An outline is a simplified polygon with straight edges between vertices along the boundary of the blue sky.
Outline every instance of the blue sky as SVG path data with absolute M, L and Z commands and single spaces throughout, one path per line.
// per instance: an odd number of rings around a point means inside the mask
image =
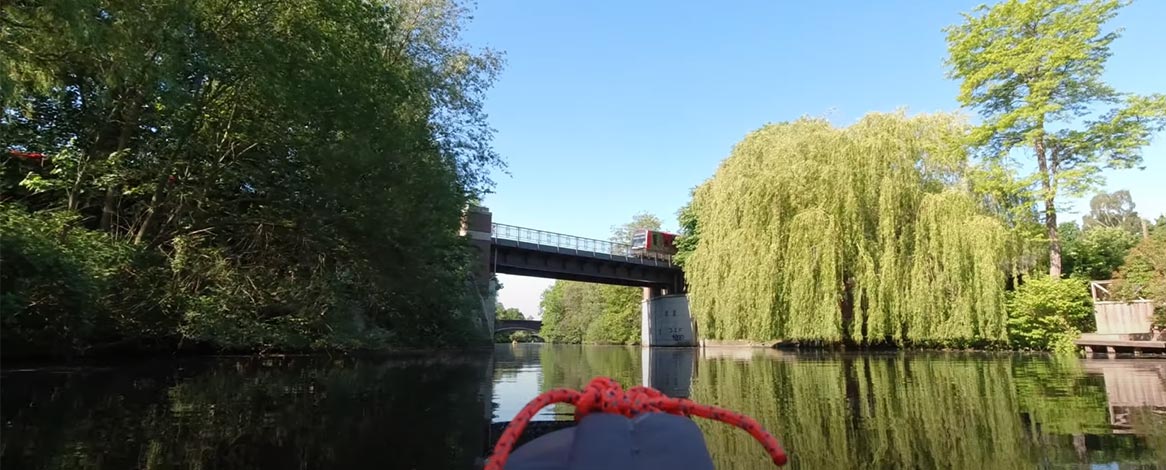
M 946 78 L 944 26 L 960 22 L 960 15 L 982 2 L 951 1 L 845 2 L 743 1 L 712 3 L 679 1 L 585 2 L 490 0 L 480 2 L 463 36 L 471 45 L 504 51 L 507 64 L 487 98 L 486 109 L 497 132 L 494 147 L 509 163 L 508 174 L 496 174 L 496 193 L 484 198 L 496 222 L 604 239 L 612 226 L 627 222 L 635 212 L 648 211 L 661 217 L 668 229 L 676 229 L 675 213 L 688 199 L 690 189 L 710 177 L 735 143 L 760 126 L 808 115 L 826 117 L 840 126 L 850 124 L 867 112 L 905 109 L 910 113 L 958 110 L 956 82 Z M 1105 72 L 1109 82 L 1121 91 L 1139 93 L 1166 92 L 1166 63 L 1161 54 L 1166 45 L 1166 1 L 1141 0 L 1124 9 L 1109 26 L 1125 28 Z M 1166 214 L 1166 135 L 1145 151 L 1145 171 L 1107 172 L 1107 190 L 1129 189 L 1142 215 Z M 537 315 L 539 295 L 552 281 L 503 275 L 499 300 L 530 315 Z M 1088 200 L 1067 202 L 1074 210 L 1061 219 L 1079 219 Z

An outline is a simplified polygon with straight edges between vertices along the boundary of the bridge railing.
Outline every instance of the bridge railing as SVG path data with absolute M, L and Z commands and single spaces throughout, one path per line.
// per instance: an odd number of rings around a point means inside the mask
M 633 252 L 631 245 L 603 240 L 592 239 L 498 223 L 492 223 L 492 238 L 535 244 L 540 247 L 579 252 L 584 252 L 615 257 L 626 257 L 653 264 L 672 264 L 671 255 L 662 255 L 654 254 L 650 257 L 645 257 Z

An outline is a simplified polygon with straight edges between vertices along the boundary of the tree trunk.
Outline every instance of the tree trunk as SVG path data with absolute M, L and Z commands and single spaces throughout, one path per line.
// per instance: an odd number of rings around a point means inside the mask
M 1055 193 L 1053 187 L 1053 183 L 1055 176 L 1050 169 L 1043 138 L 1038 138 L 1034 145 L 1041 177 L 1045 208 L 1045 223 L 1049 244 L 1049 275 L 1054 278 L 1060 278 L 1062 270 L 1061 247 L 1058 236 L 1055 202 Z
M 129 142 L 136 127 L 143 99 L 139 96 L 133 100 L 130 108 L 124 112 L 119 132 L 115 150 L 106 157 L 121 152 L 128 148 Z M 118 184 L 112 183 L 107 190 L 103 201 L 102 212 L 100 219 L 100 229 L 111 233 L 113 219 L 117 212 L 117 204 L 120 188 Z
M 118 189 L 117 185 L 111 185 L 106 191 L 103 202 L 102 211 L 100 219 L 100 229 L 104 231 L 111 232 L 113 217 L 115 215 L 116 211 L 115 207 L 118 193 Z
M 168 180 L 168 176 L 172 167 L 169 167 L 161 173 L 152 195 L 143 220 L 136 233 L 133 239 L 133 245 L 140 245 L 151 229 L 163 197 L 164 188 Z

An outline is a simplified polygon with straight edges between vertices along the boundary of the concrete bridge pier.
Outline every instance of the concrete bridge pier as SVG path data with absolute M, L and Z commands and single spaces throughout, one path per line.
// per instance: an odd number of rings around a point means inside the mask
M 473 279 L 475 290 L 479 293 L 481 304 L 481 313 L 478 324 L 483 336 L 492 340 L 494 330 L 495 308 L 497 290 L 497 285 L 491 264 L 492 236 L 492 214 L 487 208 L 474 205 L 469 205 L 466 210 L 463 217 L 460 235 L 469 239 L 470 243 L 478 253 L 477 262 L 473 268 Z
M 682 292 L 676 293 L 668 293 L 659 288 L 651 287 L 645 287 L 641 309 L 642 314 L 641 323 L 641 346 L 646 347 L 689 347 L 698 345 L 694 325 L 690 315 L 687 295 Z

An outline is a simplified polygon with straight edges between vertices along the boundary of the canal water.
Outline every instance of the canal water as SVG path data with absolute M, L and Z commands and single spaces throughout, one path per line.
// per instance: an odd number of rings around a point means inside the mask
M 1043 356 L 953 353 L 795 353 L 770 350 L 660 349 L 565 345 L 499 345 L 492 354 L 432 354 L 373 359 L 332 358 L 319 356 L 269 358 L 227 357 L 98 366 L 7 368 L 0 375 L 0 469 L 454 469 L 475 467 L 493 433 L 490 424 L 509 420 L 528 400 L 549 387 L 581 387 L 597 374 L 611 377 L 626 385 L 649 384 L 667 393 L 748 413 L 777 435 L 791 455 L 790 469 L 1166 469 L 1166 359 L 1093 359 L 1056 362 Z M 728 425 L 697 419 L 719 469 L 771 469 L 761 447 L 745 433 Z M 539 420 L 569 420 L 571 409 L 562 405 L 543 411 Z

